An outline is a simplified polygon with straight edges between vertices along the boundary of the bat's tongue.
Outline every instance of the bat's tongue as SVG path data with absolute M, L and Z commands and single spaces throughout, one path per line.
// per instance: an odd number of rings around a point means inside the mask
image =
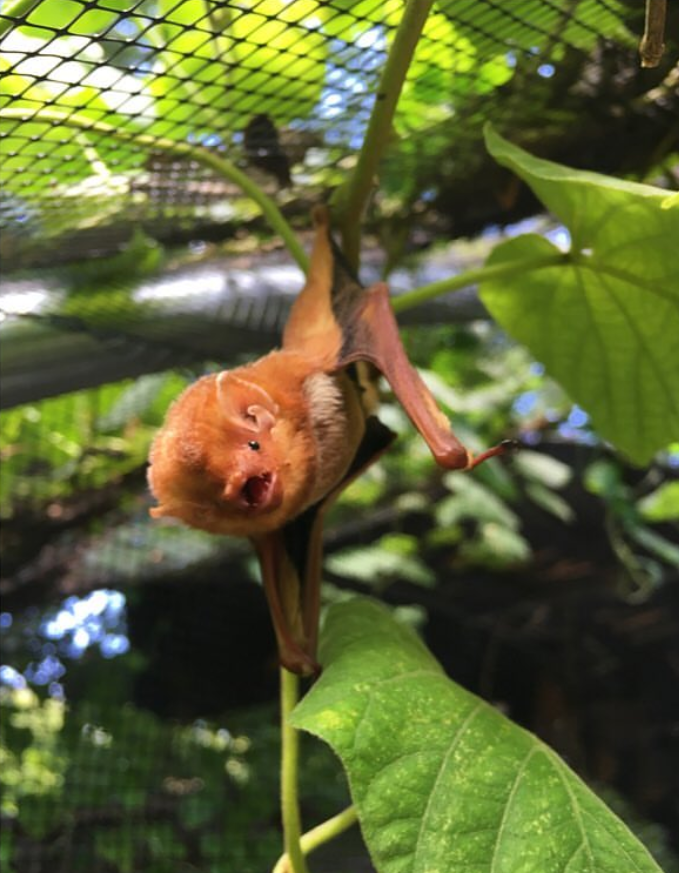
M 251 475 L 244 474 L 232 476 L 227 483 L 223 493 L 223 499 L 231 503 L 233 507 L 245 512 L 256 511 L 268 512 L 277 508 L 282 502 L 283 494 L 280 479 L 273 471 L 251 471 Z

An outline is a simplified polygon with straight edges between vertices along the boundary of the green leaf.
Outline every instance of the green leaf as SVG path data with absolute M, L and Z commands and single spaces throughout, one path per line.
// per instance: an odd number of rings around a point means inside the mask
M 0 43 L 0 108 L 35 112 L 45 107 L 70 114 L 75 109 L 78 116 L 93 121 L 105 120 L 116 127 L 138 128 L 138 116 L 151 111 L 151 101 L 143 80 L 101 62 L 101 50 L 91 43 L 84 47 L 82 38 L 70 36 L 55 37 L 51 30 L 39 38 L 28 36 L 22 27 L 10 32 Z M 93 132 L 75 131 L 67 125 L 36 118 L 32 120 L 5 119 L 1 120 L 3 158 L 0 174 L 0 182 L 5 190 L 12 191 L 22 198 L 40 201 L 44 207 L 51 201 L 59 205 L 57 212 L 65 211 L 63 200 L 70 195 L 74 197 L 73 209 L 82 213 L 80 200 L 96 198 L 99 205 L 97 217 L 102 218 L 102 203 L 122 185 L 122 172 L 137 169 L 143 159 L 138 148 L 118 143 L 114 151 L 104 137 Z M 58 11 L 57 7 L 38 8 L 48 14 Z M 77 224 L 69 208 L 69 226 Z M 91 209 L 87 227 L 92 227 Z M 129 193 L 125 182 L 125 196 Z
M 403 578 L 415 584 L 431 587 L 435 581 L 434 572 L 416 555 L 407 555 L 389 548 L 388 538 L 384 537 L 378 542 L 371 545 L 345 549 L 327 558 L 326 565 L 329 570 L 337 575 L 371 584 L 382 584 L 393 579 Z
M 528 233 L 495 248 L 488 263 L 494 267 L 516 265 L 516 276 L 482 282 L 481 297 L 495 319 L 518 341 L 524 343 L 579 405 L 588 411 L 597 430 L 634 461 L 644 465 L 679 433 L 679 356 L 676 352 L 676 338 L 679 334 L 679 283 L 677 279 L 676 241 L 679 237 L 679 210 L 661 208 L 667 191 L 569 168 L 532 157 L 487 128 L 486 145 L 498 162 L 514 170 L 569 230 L 573 242 L 570 254 L 559 259 L 559 251 L 546 239 Z
M 470 538 L 463 538 L 460 543 L 458 552 L 460 560 L 473 564 L 498 568 L 504 568 L 528 561 L 531 556 L 531 548 L 529 544 L 521 534 L 512 528 L 493 522 L 487 522 L 480 525 L 475 535 Z
M 320 659 L 325 671 L 291 716 L 294 725 L 321 737 L 336 751 L 346 770 L 366 842 L 378 873 L 417 873 L 458 870 L 505 873 L 621 873 L 658 873 L 659 868 L 639 841 L 551 749 L 486 703 L 450 681 L 419 639 L 409 630 L 397 624 L 384 607 L 370 600 L 358 599 L 331 607 L 323 632 Z
M 618 500 L 627 502 L 631 500 L 630 490 L 623 481 L 620 467 L 612 461 L 600 460 L 592 463 L 586 468 L 583 479 L 584 485 L 589 492 L 610 501 Z
M 626 524 L 626 531 L 636 542 L 655 555 L 679 570 L 679 547 L 652 530 L 642 525 L 631 523 Z
M 679 480 L 665 483 L 639 501 L 637 505 L 641 514 L 646 521 L 657 522 L 679 520 Z
M 568 465 L 557 459 L 543 453 L 524 449 L 514 457 L 514 466 L 526 478 L 552 489 L 559 489 L 565 487 L 572 478 L 572 470 Z
M 546 511 L 558 518 L 565 523 L 571 523 L 575 517 L 575 513 L 569 504 L 559 495 L 549 488 L 538 482 L 531 482 L 526 487 L 526 492 L 532 501 Z
M 454 493 L 436 505 L 436 522 L 439 527 L 449 527 L 465 519 L 493 523 L 511 529 L 519 529 L 520 520 L 517 514 L 499 497 L 492 490 L 473 478 L 457 472 L 450 472 L 443 477 L 444 484 Z

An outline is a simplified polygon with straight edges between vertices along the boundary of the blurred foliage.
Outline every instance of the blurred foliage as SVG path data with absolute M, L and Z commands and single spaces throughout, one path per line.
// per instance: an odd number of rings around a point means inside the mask
M 0 704 L 3 708 L 3 740 L 0 748 L 1 764 L 3 772 L 3 793 L 1 811 L 6 815 L 17 816 L 24 802 L 47 795 L 59 795 L 63 789 L 66 760 L 60 742 L 60 734 L 64 726 L 64 705 L 62 701 L 51 699 L 40 700 L 35 692 L 27 688 L 13 691 L 3 687 L 0 691 Z
M 601 500 L 601 512 L 609 519 L 608 536 L 620 563 L 620 594 L 642 600 L 679 569 L 679 554 L 674 543 L 679 533 L 679 493 L 673 480 L 676 451 L 670 445 L 644 473 L 634 474 L 635 485 L 628 483 L 630 472 L 623 460 L 612 455 L 589 425 L 588 419 L 520 348 L 510 345 L 498 330 L 482 322 L 471 327 L 442 326 L 437 329 L 412 329 L 405 332 L 408 349 L 440 403 L 449 414 L 456 432 L 473 451 L 480 451 L 502 438 L 517 437 L 524 447 L 510 460 L 486 462 L 472 477 L 459 472 L 441 476 L 422 441 L 413 437 L 412 428 L 399 407 L 385 405 L 380 416 L 403 435 L 386 457 L 345 492 L 334 518 L 347 520 L 358 511 L 392 504 L 395 527 L 413 511 L 423 517 L 422 534 L 416 541 L 387 534 L 368 546 L 349 546 L 329 558 L 326 565 L 332 574 L 361 580 L 378 591 L 397 578 L 429 586 L 434 581 L 428 565 L 432 550 L 449 550 L 456 570 L 466 567 L 509 569 L 529 564 L 533 551 L 522 530 L 526 503 L 567 526 L 576 520 L 568 495 L 574 487 L 585 488 Z M 559 458 L 559 447 L 574 444 L 599 460 L 576 470 Z
M 92 229 L 146 221 L 163 237 L 202 224 L 215 228 L 250 223 L 257 232 L 257 211 L 235 186 L 224 182 L 193 159 L 171 156 L 159 141 L 200 144 L 245 167 L 306 224 L 309 201 L 344 182 L 366 130 L 378 79 L 402 13 L 403 1 L 277 0 L 222 3 L 211 0 L 94 2 L 41 0 L 23 17 L 3 19 L 1 32 L 0 134 L 4 153 L 2 217 L 12 242 L 8 252 L 19 261 L 43 258 L 45 241 L 70 231 L 82 234 L 83 250 L 92 251 Z M 628 146 L 605 147 L 604 163 L 621 153 L 625 171 L 655 173 L 676 155 L 676 140 L 662 118 L 667 97 L 649 96 L 670 71 L 676 47 L 669 27 L 667 56 L 657 76 L 633 74 L 635 46 L 642 28 L 643 9 L 619 0 L 480 2 L 442 0 L 434 3 L 410 68 L 371 217 L 385 241 L 403 237 L 404 223 L 427 225 L 434 213 L 449 218 L 452 204 L 463 205 L 461 220 L 478 228 L 491 191 L 492 209 L 511 207 L 504 181 L 491 171 L 480 145 L 482 124 L 491 118 L 505 131 L 516 129 L 523 145 L 559 150 L 559 143 L 581 136 L 584 154 L 601 151 L 601 120 L 615 124 L 610 105 L 628 112 L 632 121 Z M 279 189 L 271 176 L 258 170 L 243 139 L 249 123 L 266 115 L 292 168 L 293 188 Z M 124 139 L 127 132 L 159 140 L 147 151 Z M 480 189 L 480 211 L 468 208 L 473 198 L 468 185 Z M 110 135 L 91 124 L 109 125 Z M 67 122 L 75 115 L 78 130 Z
M 161 422 L 168 405 L 185 385 L 187 380 L 171 373 L 143 377 L 139 380 L 105 386 L 52 399 L 7 411 L 3 415 L 1 430 L 1 448 L 4 473 L 0 486 L 0 516 L 7 519 L 26 505 L 46 507 L 52 501 L 63 501 L 88 489 L 101 489 L 125 474 L 145 464 L 151 438 Z
M 244 119 L 264 112 L 280 125 L 312 118 L 327 88 L 327 70 L 354 67 L 349 90 L 353 127 L 344 131 L 335 124 L 335 135 L 355 140 L 368 116 L 365 95 L 371 91 L 402 14 L 402 0 L 322 3 L 317 0 L 254 2 L 227 5 L 199 0 L 98 4 L 85 11 L 77 0 L 43 0 L 3 39 L 4 73 L 0 107 L 34 110 L 42 106 L 73 112 L 90 121 L 105 121 L 119 129 L 213 145 L 229 143 L 234 133 L 245 129 Z M 556 4 L 547 10 L 535 0 L 524 0 L 509 11 L 503 4 L 488 4 L 481 16 L 475 3 L 438 2 L 426 22 L 401 101 L 397 134 L 422 132 L 457 115 L 467 101 L 506 84 L 517 72 L 517 57 L 545 53 L 542 60 L 562 58 L 566 48 L 591 51 L 601 33 L 630 44 L 622 3 L 583 0 L 573 8 Z M 83 181 L 107 181 L 111 197 L 117 193 L 111 182 L 143 171 L 143 162 L 132 144 L 104 144 L 95 134 L 47 124 L 38 117 L 18 125 L 5 122 L 8 154 L 1 177 L 8 190 L 30 199 L 57 191 L 64 197 L 74 185 L 83 196 Z M 47 73 L 37 76 L 34 59 L 48 50 L 52 62 Z M 369 48 L 375 52 L 370 64 L 357 63 Z M 440 94 L 456 94 L 457 103 L 440 101 Z M 123 36 L 127 45 L 124 53 L 115 47 Z M 27 158 L 35 163 L 26 177 Z M 413 149 L 414 139 L 398 148 Z M 100 190 L 96 208 L 102 209 Z
M 260 709 L 229 717 L 222 726 L 201 721 L 182 726 L 163 721 L 130 705 L 104 708 L 88 702 L 67 706 L 60 700 L 42 699 L 32 690 L 3 690 L 0 698 L 3 732 L 0 747 L 3 784 L 2 813 L 5 819 L 0 855 L 24 869 L 47 870 L 61 858 L 68 858 L 71 873 L 159 871 L 197 869 L 210 873 L 231 869 L 257 873 L 271 866 L 281 849 L 277 817 L 279 740 L 275 708 Z M 302 780 L 305 796 L 318 816 L 330 815 L 347 800 L 343 778 L 329 751 L 307 740 L 304 745 L 305 763 Z

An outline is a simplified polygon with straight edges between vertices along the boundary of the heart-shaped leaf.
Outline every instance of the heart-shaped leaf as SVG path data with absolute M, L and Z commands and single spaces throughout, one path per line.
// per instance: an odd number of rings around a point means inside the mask
M 663 209 L 667 191 L 572 169 L 530 156 L 489 129 L 485 132 L 488 149 L 498 162 L 510 168 L 526 181 L 547 208 L 564 223 L 571 235 L 571 252 L 559 260 L 556 248 L 544 238 L 529 234 L 495 247 L 488 265 L 527 263 L 526 271 L 483 282 L 480 295 L 494 318 L 518 341 L 524 343 L 578 404 L 588 411 L 598 432 L 641 465 L 679 436 L 679 261 L 676 250 L 679 233 L 679 209 Z M 553 264 L 532 269 L 530 262 L 548 262 L 552 258 Z
M 477 697 L 451 682 L 414 633 L 396 622 L 384 606 L 363 598 L 333 606 L 324 625 L 320 656 L 325 672 L 292 714 L 293 724 L 322 738 L 336 751 L 345 767 L 366 843 L 379 873 L 417 873 L 464 870 L 479 873 L 658 873 L 659 868 L 636 838 L 551 749 Z

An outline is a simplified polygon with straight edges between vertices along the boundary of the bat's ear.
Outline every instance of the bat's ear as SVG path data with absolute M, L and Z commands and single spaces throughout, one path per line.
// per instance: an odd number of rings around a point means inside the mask
M 217 393 L 219 408 L 229 422 L 254 433 L 261 433 L 269 430 L 274 426 L 279 411 L 278 407 L 266 390 L 252 382 L 242 378 L 229 371 L 224 371 L 217 376 Z

